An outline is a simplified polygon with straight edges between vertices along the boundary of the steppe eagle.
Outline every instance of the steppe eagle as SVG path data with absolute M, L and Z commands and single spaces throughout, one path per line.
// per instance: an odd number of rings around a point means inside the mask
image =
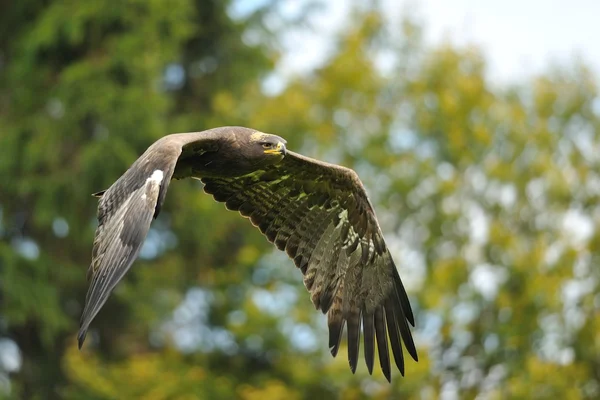
M 364 355 L 368 371 L 372 373 L 376 343 L 382 370 L 387 379 L 391 379 L 388 337 L 397 367 L 404 376 L 402 341 L 415 362 L 418 357 L 408 324 L 414 325 L 414 319 L 408 297 L 385 242 L 372 206 L 360 179 L 353 170 L 309 158 L 286 150 L 286 141 L 281 137 L 242 127 L 221 127 L 200 132 L 173 134 L 163 137 L 150 146 L 112 186 L 99 194 L 98 221 L 93 247 L 92 261 L 88 271 L 89 286 L 81 319 L 78 341 L 81 348 L 90 324 L 116 285 L 128 270 L 138 255 L 153 219 L 159 214 L 171 180 L 191 177 L 200 179 L 204 184 L 204 190 L 231 210 L 236 210 L 249 219 L 280 250 L 284 250 L 304 275 L 304 283 L 316 308 L 328 315 L 330 354 L 337 355 L 344 325 L 347 325 L 348 359 L 352 373 L 356 369 L 360 344 L 361 326 L 364 338 Z

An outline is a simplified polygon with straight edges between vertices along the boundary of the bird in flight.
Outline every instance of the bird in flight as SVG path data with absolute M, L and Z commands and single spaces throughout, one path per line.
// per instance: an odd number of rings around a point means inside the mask
M 251 221 L 278 249 L 286 252 L 303 274 L 305 285 L 316 308 L 327 314 L 330 352 L 335 357 L 338 351 L 344 326 L 347 325 L 348 359 L 352 373 L 356 370 L 360 345 L 361 327 L 364 340 L 364 356 L 368 371 L 372 374 L 376 344 L 381 368 L 387 380 L 391 381 L 389 342 L 397 368 L 404 376 L 404 360 L 402 343 L 415 362 L 418 358 L 409 325 L 414 326 L 414 318 L 407 294 L 385 242 L 374 211 L 358 175 L 351 169 L 315 160 L 287 150 L 285 140 L 281 137 L 242 127 L 222 127 L 199 132 L 166 135 L 151 145 L 111 187 L 99 193 L 98 224 L 93 245 L 92 261 L 87 274 L 89 285 L 78 336 L 79 349 L 83 344 L 89 326 L 117 284 L 127 272 L 138 255 L 154 218 L 160 213 L 171 179 L 196 178 L 204 182 L 204 191 Z

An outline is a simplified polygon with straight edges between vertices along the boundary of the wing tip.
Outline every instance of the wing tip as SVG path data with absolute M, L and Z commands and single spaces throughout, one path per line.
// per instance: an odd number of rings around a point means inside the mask
M 364 356 L 367 367 L 369 375 L 372 375 L 374 364 L 374 356 L 375 352 L 374 347 L 374 315 L 365 312 L 363 315 L 363 325 L 364 347 Z
M 339 348 L 340 347 L 336 344 L 337 345 L 330 346 L 329 350 L 330 350 L 331 355 L 335 358 L 337 356 Z
M 342 334 L 345 323 L 345 319 L 340 319 L 334 318 L 333 314 L 330 314 L 328 323 L 329 327 L 329 349 L 331 354 L 334 358 L 337 356 L 342 338 Z M 331 309 L 329 313 L 332 313 Z
M 390 382 L 391 384 L 391 371 L 389 370 L 384 370 L 383 373 L 385 377 L 389 384 Z
M 416 349 L 416 347 L 408 347 L 404 346 L 406 347 L 408 352 L 416 363 L 417 362 L 419 361 L 418 353 Z
M 78 349 L 81 350 L 87 334 L 87 329 L 80 329 L 80 330 L 77 337 L 78 345 Z
M 349 363 L 350 369 L 353 375 L 354 374 L 355 374 L 357 366 L 357 362 L 353 362 L 352 360 L 349 360 Z
M 399 273 L 397 269 L 394 264 L 394 269 L 393 278 L 396 294 L 402 308 L 405 317 L 412 327 L 416 327 L 414 314 L 412 309 L 408 295 L 399 275 Z
M 346 319 L 347 328 L 348 350 L 348 359 L 352 373 L 354 374 L 356 370 L 358 362 L 358 358 L 360 347 L 360 321 L 361 315 L 359 310 L 358 312 L 352 315 Z

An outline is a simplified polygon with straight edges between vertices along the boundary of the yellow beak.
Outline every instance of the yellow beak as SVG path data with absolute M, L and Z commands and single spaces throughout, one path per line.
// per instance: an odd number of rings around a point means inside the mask
M 265 150 L 264 151 L 265 154 L 280 155 L 285 155 L 286 153 L 286 148 L 284 143 L 280 142 L 278 142 L 276 147 L 274 148 L 269 149 Z

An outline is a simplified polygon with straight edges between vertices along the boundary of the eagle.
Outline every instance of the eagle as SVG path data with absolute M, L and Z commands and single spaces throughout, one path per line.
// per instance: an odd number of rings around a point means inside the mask
M 364 356 L 368 371 L 372 374 L 376 344 L 382 373 L 391 382 L 389 341 L 397 369 L 404 375 L 404 359 L 402 343 L 415 362 L 418 358 L 409 326 L 415 324 L 408 296 L 386 244 L 372 205 L 358 175 L 351 169 L 309 158 L 286 149 L 286 140 L 278 136 L 243 127 L 221 127 L 198 132 L 170 134 L 159 139 L 148 148 L 112 186 L 99 193 L 98 224 L 93 244 L 92 259 L 87 275 L 89 285 L 81 318 L 78 339 L 79 349 L 83 344 L 90 324 L 105 303 L 114 288 L 127 272 L 138 255 L 154 218 L 159 215 L 170 183 L 173 179 L 196 178 L 203 182 L 205 192 L 248 219 L 280 250 L 285 251 L 302 273 L 305 286 L 315 307 L 327 315 L 330 353 L 337 356 L 345 324 L 347 328 L 348 360 L 352 374 L 357 368 L 362 325 Z

